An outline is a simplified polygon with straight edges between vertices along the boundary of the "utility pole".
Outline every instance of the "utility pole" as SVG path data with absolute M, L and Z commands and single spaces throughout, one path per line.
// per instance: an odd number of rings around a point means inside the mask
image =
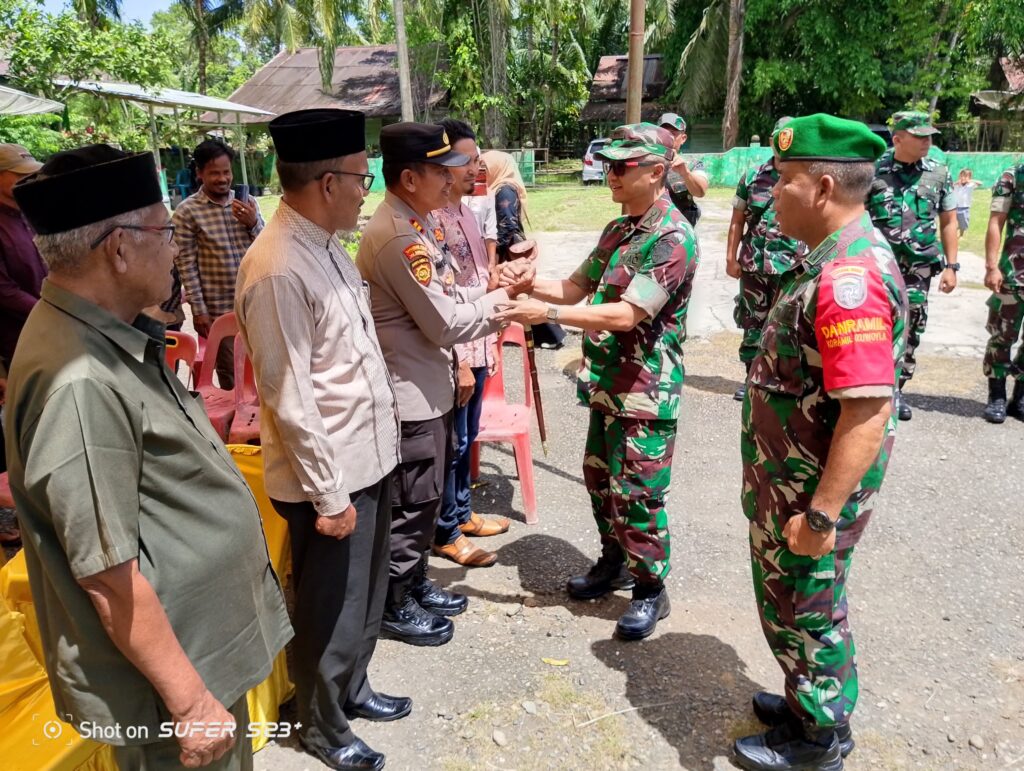
M 629 34 L 628 77 L 626 111 L 626 124 L 640 123 L 641 117 L 641 109 L 644 67 L 645 0 L 631 0 L 630 9 L 630 30 Z
M 401 107 L 403 121 L 414 121 L 414 115 L 411 86 L 411 78 L 405 25 L 404 8 L 404 0 L 394 0 L 394 10 L 396 30 Z

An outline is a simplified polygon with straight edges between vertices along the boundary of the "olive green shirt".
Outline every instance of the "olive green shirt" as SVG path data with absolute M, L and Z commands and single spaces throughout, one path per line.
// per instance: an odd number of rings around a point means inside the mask
M 281 588 L 271 566 L 257 505 L 242 476 L 208 421 L 202 406 L 164 365 L 164 326 L 142 315 L 130 326 L 101 308 L 47 281 L 21 335 L 8 380 L 6 435 L 11 488 L 20 519 L 29 577 L 57 714 L 83 732 L 83 723 L 120 728 L 119 737 L 103 739 L 113 744 L 147 743 L 145 738 L 127 739 L 127 726 L 144 726 L 150 742 L 158 740 L 159 724 L 170 716 L 154 688 L 112 643 L 79 580 L 134 559 L 159 598 L 178 641 L 212 694 L 227 707 L 269 675 L 276 655 L 292 636 Z

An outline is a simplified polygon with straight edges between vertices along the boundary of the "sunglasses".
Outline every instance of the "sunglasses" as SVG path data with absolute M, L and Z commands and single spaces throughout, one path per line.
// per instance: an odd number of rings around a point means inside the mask
M 90 244 L 90 249 L 94 249 L 117 229 L 159 233 L 160 232 L 166 233 L 164 243 L 170 243 L 173 239 L 176 228 L 176 226 L 171 224 L 163 226 L 145 226 L 123 225 L 116 225 L 110 228 Z
M 329 174 L 340 175 L 345 175 L 362 177 L 361 187 L 365 191 L 369 191 L 375 178 L 374 174 L 367 173 L 365 174 L 349 172 L 338 170 L 328 170 L 315 177 L 318 180 Z
M 613 173 L 617 176 L 623 176 L 628 169 L 654 165 L 658 162 L 653 161 L 620 160 L 616 161 L 603 161 L 604 174 Z

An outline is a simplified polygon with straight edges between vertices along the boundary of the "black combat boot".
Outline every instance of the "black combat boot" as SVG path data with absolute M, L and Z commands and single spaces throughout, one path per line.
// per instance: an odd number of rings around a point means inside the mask
M 1024 421 L 1024 375 L 1016 377 L 1011 398 L 1006 410 L 1006 414 L 1018 420 Z
M 752 771 L 843 771 L 843 761 L 835 729 L 809 729 L 797 722 L 786 722 L 769 730 L 765 733 L 737 739 L 734 744 L 735 761 L 740 767 Z
M 1007 414 L 1006 389 L 1005 378 L 988 378 L 988 401 L 983 414 L 985 420 L 991 423 L 1000 424 L 1005 421 Z
M 633 588 L 635 581 L 626 569 L 622 549 L 617 542 L 605 542 L 602 546 L 602 555 L 586 575 L 571 577 L 567 583 L 568 594 L 575 599 L 585 600 L 598 598 L 616 590 Z
M 627 610 L 620 618 L 616 626 L 616 633 L 619 638 L 625 640 L 636 640 L 646 638 L 654 632 L 658 621 L 668 616 L 671 608 L 668 594 L 662 583 L 652 584 L 637 584 L 633 590 L 633 598 Z
M 761 722 L 772 727 L 795 721 L 797 718 L 789 707 L 786 699 L 782 696 L 763 691 L 759 691 L 753 696 L 752 703 L 754 713 Z M 855 746 L 850 727 L 848 721 L 836 725 L 835 729 L 840 748 L 841 755 L 845 758 L 852 752 Z
M 912 409 L 906 401 L 902 391 L 902 384 L 896 395 L 896 406 L 898 418 L 901 421 L 908 421 L 912 419 Z
M 412 596 L 410 587 L 406 584 L 404 591 L 397 588 L 389 589 L 389 593 L 398 594 L 398 598 L 389 596 L 387 605 L 384 612 L 379 637 L 386 639 L 394 639 L 408 644 L 420 646 L 440 646 L 450 641 L 454 634 L 454 625 L 451 620 L 442 617 L 423 609 Z
M 425 553 L 413 576 L 410 591 L 413 598 L 420 607 L 435 615 L 442 616 L 456 616 L 465 611 L 468 605 L 468 599 L 466 595 L 447 591 L 434 584 L 427 576 L 428 557 Z

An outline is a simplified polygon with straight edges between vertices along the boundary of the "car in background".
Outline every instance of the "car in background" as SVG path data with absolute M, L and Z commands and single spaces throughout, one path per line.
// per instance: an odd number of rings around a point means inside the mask
M 597 138 L 590 142 L 584 156 L 583 160 L 582 181 L 584 185 L 593 184 L 600 184 L 604 182 L 604 175 L 603 162 L 593 156 L 611 141 L 607 138 Z

